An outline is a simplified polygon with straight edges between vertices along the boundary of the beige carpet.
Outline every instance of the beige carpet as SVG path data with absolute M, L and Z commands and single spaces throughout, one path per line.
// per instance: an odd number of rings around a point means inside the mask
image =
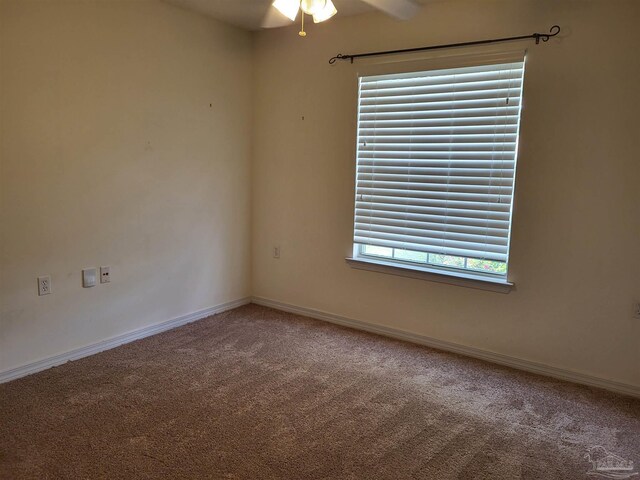
M 640 465 L 640 401 L 521 372 L 257 306 L 249 305 L 134 343 L 5 384 L 0 385 L 0 478 L 5 479 L 107 479 L 167 478 L 264 479 L 585 479 L 590 466 L 584 456 L 588 448 L 598 445 Z

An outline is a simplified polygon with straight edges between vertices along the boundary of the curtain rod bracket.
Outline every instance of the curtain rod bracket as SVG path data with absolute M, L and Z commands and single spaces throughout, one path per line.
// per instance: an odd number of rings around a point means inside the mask
M 395 50 L 371 52 L 358 54 L 339 54 L 329 59 L 329 64 L 333 65 L 339 60 L 349 60 L 352 65 L 356 58 L 384 55 L 408 53 L 430 50 L 449 48 L 487 44 L 528 39 L 535 39 L 535 43 L 539 44 L 541 40 L 547 43 L 549 39 L 558 35 L 561 30 L 559 25 L 554 25 L 549 29 L 549 33 L 534 33 L 530 35 L 519 36 L 475 41 L 458 43 L 430 46 L 412 48 Z

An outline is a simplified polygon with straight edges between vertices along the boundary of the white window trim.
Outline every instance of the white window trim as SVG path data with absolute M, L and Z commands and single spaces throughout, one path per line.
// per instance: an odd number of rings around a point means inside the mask
M 356 269 L 388 274 L 416 279 L 424 280 L 453 285 L 479 289 L 501 293 L 508 293 L 515 288 L 515 284 L 503 278 L 493 278 L 480 274 L 476 274 L 455 270 L 447 270 L 437 267 L 425 267 L 412 264 L 400 264 L 396 261 L 391 262 L 380 259 L 358 255 L 354 252 L 354 256 L 345 259 L 349 266 Z

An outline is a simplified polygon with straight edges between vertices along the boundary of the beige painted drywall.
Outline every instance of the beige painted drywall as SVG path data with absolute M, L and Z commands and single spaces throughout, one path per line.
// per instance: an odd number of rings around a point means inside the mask
M 635 1 L 433 1 L 417 19 L 403 24 L 376 14 L 334 19 L 322 25 L 310 25 L 305 40 L 296 35 L 297 27 L 255 34 L 253 59 L 250 34 L 156 1 L 0 1 L 0 372 L 5 370 L 220 303 L 253 294 L 640 386 L 639 321 L 630 317 L 633 302 L 640 299 L 639 127 L 638 58 L 640 4 Z M 359 64 L 326 65 L 334 53 L 403 47 L 533 32 L 557 22 L 563 26 L 562 37 L 545 46 L 529 46 L 510 273 L 518 288 L 506 295 L 350 269 L 342 260 L 350 253 L 353 206 L 356 76 Z M 81 268 L 111 264 L 113 283 L 82 290 Z M 36 275 L 52 274 L 54 294 L 37 298 Z M 274 244 L 283 248 L 279 261 L 270 256 Z M 249 230 L 254 260 L 250 276 Z M 253 134 L 249 125 L 253 105 Z
M 252 173 L 252 283 L 253 295 L 345 316 L 634 385 L 640 385 L 640 320 L 631 318 L 633 302 L 640 301 L 640 103 L 639 83 L 640 1 L 495 0 L 469 1 L 452 0 L 430 3 L 417 18 L 404 24 L 376 14 L 334 19 L 322 25 L 309 25 L 306 39 L 297 37 L 298 27 L 257 33 L 255 68 L 255 120 Z M 539 47 L 529 42 L 504 47 L 528 47 L 519 162 L 517 175 L 510 272 L 517 289 L 508 295 L 352 269 L 343 261 L 350 253 L 353 222 L 356 76 L 360 63 L 329 66 L 326 60 L 335 54 L 464 41 L 544 31 L 556 22 L 562 26 L 561 37 Z M 271 258 L 272 246 L 281 246 L 281 259 Z
M 139 328 L 249 295 L 250 257 L 249 148 L 251 112 L 251 34 L 160 1 L 60 1 L 0 0 L 0 81 L 1 143 L 0 372 Z M 81 268 L 110 264 L 113 283 L 84 290 L 81 285 Z M 36 276 L 51 274 L 54 294 L 37 297 Z

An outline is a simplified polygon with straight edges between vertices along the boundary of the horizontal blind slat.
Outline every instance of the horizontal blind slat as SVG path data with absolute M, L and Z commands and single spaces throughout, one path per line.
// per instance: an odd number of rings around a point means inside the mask
M 478 168 L 474 169 L 463 167 L 444 168 L 383 166 L 362 166 L 357 168 L 357 176 L 359 180 L 383 180 L 398 181 L 406 179 L 408 177 L 416 177 L 421 181 L 429 180 L 438 181 L 443 178 L 450 178 L 453 183 L 458 182 L 471 181 L 477 179 L 480 181 L 487 178 L 505 178 L 513 180 L 513 176 L 514 172 L 513 168 L 502 168 L 486 169 Z
M 457 109 L 471 109 L 509 107 L 514 107 L 519 106 L 519 99 L 515 98 L 508 98 L 506 95 L 501 97 L 490 96 L 486 97 L 476 98 L 456 99 L 451 96 L 451 98 L 443 98 L 437 101 L 408 102 L 377 104 L 365 104 L 360 107 L 361 114 L 375 114 L 388 112 L 392 112 L 396 117 L 405 118 L 416 112 L 432 110 L 447 111 L 453 111 Z
M 368 145 L 368 150 L 361 150 L 366 154 L 369 150 L 375 153 L 415 151 L 417 153 L 422 150 L 441 151 L 445 151 L 449 152 L 453 149 L 460 151 L 478 152 L 510 151 L 515 151 L 516 142 L 503 142 L 498 145 L 488 142 L 476 142 L 470 141 L 466 142 L 450 143 L 443 141 L 434 140 L 433 142 L 409 143 L 389 143 L 378 142 Z
M 456 87 L 461 88 L 486 83 L 506 81 L 521 81 L 522 75 L 522 69 L 514 69 L 516 70 L 506 72 L 502 71 L 486 72 L 485 74 L 457 75 L 454 83 L 452 75 L 437 78 L 431 77 L 424 77 L 408 80 L 380 81 L 375 82 L 365 81 L 361 82 L 361 96 L 373 95 L 383 93 L 409 92 L 415 90 L 419 91 L 422 89 L 436 89 L 440 87 L 449 88 Z
M 442 206 L 437 204 L 421 204 L 417 202 L 413 204 L 397 204 L 387 200 L 384 202 L 356 202 L 356 214 L 367 211 L 379 210 L 401 214 L 405 212 L 422 214 L 427 215 L 439 215 L 449 221 L 454 221 L 448 219 L 462 217 L 472 219 L 484 220 L 509 221 L 509 211 L 503 210 L 495 210 L 491 211 L 460 205 L 455 206 L 453 205 Z
M 482 218 L 475 218 L 463 216 L 446 216 L 435 214 L 415 212 L 399 212 L 391 210 L 372 208 L 357 208 L 355 213 L 356 221 L 369 222 L 384 221 L 388 220 L 393 221 L 409 221 L 433 224 L 452 225 L 462 228 L 486 228 L 498 230 L 503 230 L 508 229 L 508 221 Z
M 400 205 L 399 209 L 412 205 L 428 207 L 434 207 L 454 210 L 458 209 L 463 210 L 476 210 L 487 215 L 492 212 L 501 212 L 508 213 L 510 210 L 510 204 L 497 202 L 489 202 L 484 196 L 480 196 L 476 199 L 468 198 L 466 200 L 449 198 L 445 195 L 440 194 L 440 198 L 430 197 L 426 195 L 422 197 L 415 196 L 383 195 L 360 194 L 361 199 L 359 203 L 384 203 L 388 205 Z
M 472 196 L 475 198 L 479 195 L 486 196 L 511 195 L 512 189 L 511 185 L 480 184 L 470 183 L 449 183 L 443 182 L 439 183 L 415 182 L 363 181 L 358 182 L 356 193 L 366 195 L 387 195 L 391 194 L 405 196 L 417 196 L 421 197 L 427 194 L 432 198 L 436 197 L 443 194 L 450 198 L 464 198 L 463 196 Z
M 452 148 L 456 145 L 469 143 L 486 145 L 487 143 L 498 147 L 505 144 L 515 144 L 516 140 L 516 132 L 508 132 L 503 129 L 496 128 L 496 132 L 470 133 L 455 133 L 447 134 L 442 131 L 430 134 L 400 135 L 373 134 L 371 135 L 360 135 L 361 150 L 366 151 L 372 151 L 376 150 L 378 145 L 401 145 L 410 144 L 415 145 L 446 144 L 450 145 Z
M 414 245 L 433 246 L 438 244 L 455 248 L 460 248 L 470 250 L 489 252 L 500 254 L 507 254 L 507 246 L 483 241 L 467 241 L 454 239 L 447 235 L 441 236 L 437 235 L 433 237 L 428 235 L 432 232 L 421 232 L 418 234 L 414 234 L 408 230 L 402 233 L 364 230 L 355 230 L 360 234 L 366 234 L 369 238 L 374 239 L 402 242 Z
M 389 105 L 421 104 L 435 102 L 441 103 L 448 102 L 453 106 L 458 102 L 469 100 L 473 101 L 487 99 L 496 100 L 500 100 L 504 99 L 504 104 L 509 104 L 512 99 L 519 97 L 520 89 L 516 88 L 507 87 L 505 88 L 497 88 L 477 90 L 459 91 L 452 89 L 440 92 L 405 95 L 373 96 L 365 98 L 361 98 L 360 103 L 361 107 L 369 106 L 373 106 L 377 107 Z
M 459 106 L 453 110 L 445 101 L 444 105 L 432 105 L 430 109 L 428 104 L 423 108 L 416 108 L 411 110 L 399 111 L 395 111 L 391 109 L 387 111 L 376 111 L 372 109 L 368 112 L 360 110 L 360 121 L 373 121 L 377 122 L 384 121 L 402 121 L 438 119 L 466 119 L 472 117 L 485 116 L 496 116 L 517 115 L 519 111 L 519 105 L 500 103 L 499 105 L 477 106 L 472 105 L 464 107 Z
M 359 130 L 372 130 L 383 131 L 387 129 L 400 131 L 405 130 L 411 130 L 426 127 L 434 127 L 438 128 L 451 127 L 481 127 L 496 124 L 496 118 L 500 119 L 500 124 L 505 125 L 518 125 L 518 117 L 515 115 L 502 115 L 500 116 L 467 116 L 420 118 L 398 119 L 394 120 L 378 119 L 368 120 L 360 119 L 358 126 Z
M 397 189 L 406 186 L 416 190 L 416 185 L 423 189 L 427 189 L 431 186 L 451 185 L 453 187 L 461 187 L 468 186 L 476 188 L 501 187 L 513 187 L 513 179 L 511 173 L 500 176 L 495 174 L 482 177 L 476 176 L 461 176 L 443 175 L 437 176 L 397 174 L 386 175 L 380 174 L 373 174 L 357 173 L 358 185 L 362 187 L 378 188 L 384 188 L 393 187 Z
M 430 84 L 445 83 L 464 82 L 465 80 L 482 78 L 484 76 L 489 76 L 511 71 L 521 74 L 524 65 L 523 62 L 512 63 L 493 66 L 474 67 L 451 69 L 434 70 L 426 72 L 410 72 L 402 74 L 397 74 L 381 75 L 361 78 L 361 88 L 366 89 L 371 87 L 377 89 L 393 86 L 396 87 L 405 85 L 410 86 L 417 84 L 432 83 Z
M 404 137 L 425 136 L 442 134 L 455 135 L 481 135 L 514 134 L 518 131 L 516 123 L 510 124 L 461 125 L 452 125 L 445 123 L 426 127 L 411 126 L 401 127 L 363 127 L 358 129 L 358 133 L 361 138 L 382 136 L 389 137 Z
M 361 93 L 360 99 L 411 96 L 417 96 L 425 94 L 452 92 L 479 92 L 485 90 L 510 89 L 521 89 L 521 79 L 514 75 L 501 78 L 464 82 L 429 85 L 424 84 L 412 86 L 371 89 L 364 89 Z
M 397 231 L 398 226 L 425 232 L 447 232 L 451 233 L 462 234 L 464 238 L 469 238 L 473 236 L 480 239 L 486 236 L 505 239 L 508 235 L 508 229 L 504 228 L 490 228 L 483 226 L 474 227 L 462 225 L 446 223 L 420 222 L 403 219 L 389 219 L 377 217 L 370 217 L 357 215 L 355 224 L 357 230 L 369 230 L 384 227 L 391 229 L 391 231 Z
M 387 239 L 397 239 L 404 241 L 432 244 L 438 243 L 438 242 L 459 248 L 475 248 L 481 245 L 489 249 L 498 253 L 506 253 L 506 249 L 507 241 L 506 237 L 500 237 L 481 234 L 474 234 L 460 233 L 443 230 L 435 230 L 411 228 L 408 227 L 403 230 L 402 234 L 397 233 L 397 229 L 387 225 L 360 224 L 356 224 L 356 231 L 362 233 L 366 233 L 370 236 L 375 237 L 379 235 L 383 236 Z
M 515 166 L 515 156 L 513 152 L 498 152 L 486 151 L 482 152 L 470 150 L 459 152 L 449 152 L 440 150 L 424 151 L 418 152 L 386 150 L 383 156 L 376 156 L 368 152 L 362 152 L 358 154 L 358 163 L 363 166 L 388 166 L 392 167 L 397 166 L 412 166 L 419 167 L 448 165 L 449 163 L 453 166 L 461 165 L 465 165 L 469 167 L 490 168 L 495 165 L 510 164 Z

